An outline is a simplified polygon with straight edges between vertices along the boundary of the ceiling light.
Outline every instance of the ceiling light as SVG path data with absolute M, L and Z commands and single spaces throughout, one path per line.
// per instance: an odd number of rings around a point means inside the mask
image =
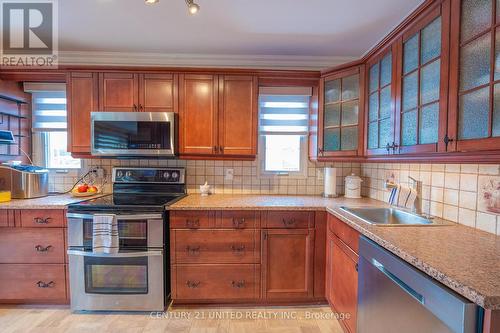
M 198 4 L 194 3 L 194 0 L 186 0 L 186 5 L 187 3 L 189 13 L 192 15 L 197 14 L 200 8 L 200 6 Z
M 145 0 L 145 3 L 148 4 L 154 4 L 159 3 L 159 0 Z

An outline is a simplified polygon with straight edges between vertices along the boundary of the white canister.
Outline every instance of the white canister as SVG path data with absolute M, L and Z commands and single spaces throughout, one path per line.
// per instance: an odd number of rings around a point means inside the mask
M 357 177 L 354 173 L 349 176 L 345 176 L 345 195 L 343 195 L 347 198 L 361 198 L 361 184 L 362 180 L 358 175 Z

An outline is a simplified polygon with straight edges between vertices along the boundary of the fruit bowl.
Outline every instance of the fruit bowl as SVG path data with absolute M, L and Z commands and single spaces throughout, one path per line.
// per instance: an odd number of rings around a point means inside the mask
M 82 192 L 72 191 L 71 194 L 74 197 L 86 197 L 95 195 L 100 194 L 101 194 L 101 191 L 99 190 L 96 192 Z
M 93 196 L 101 193 L 101 191 L 98 187 L 94 186 L 89 186 L 86 184 L 80 184 L 71 191 L 72 196 L 77 197 L 84 197 Z

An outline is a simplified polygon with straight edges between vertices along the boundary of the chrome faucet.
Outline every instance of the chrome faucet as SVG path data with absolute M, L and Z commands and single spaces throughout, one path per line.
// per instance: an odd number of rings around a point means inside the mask
M 422 213 L 422 185 L 423 185 L 422 181 L 417 180 L 414 178 L 410 176 L 408 176 L 409 181 L 410 185 L 416 192 L 417 193 L 414 205 L 414 208 L 411 210 L 415 213 L 421 215 Z

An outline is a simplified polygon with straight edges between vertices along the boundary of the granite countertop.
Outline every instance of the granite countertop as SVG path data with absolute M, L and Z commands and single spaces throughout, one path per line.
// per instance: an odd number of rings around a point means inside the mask
M 333 198 L 324 198 L 320 196 L 298 196 L 276 195 L 243 195 L 217 194 L 206 196 L 202 196 L 198 194 L 192 194 L 169 206 L 168 210 L 270 210 L 303 210 L 310 211 L 325 210 L 327 206 L 354 205 L 377 205 L 384 204 L 379 201 L 367 198 L 357 199 L 348 199 L 343 197 Z
M 229 210 L 233 209 L 244 210 L 326 210 L 341 219 L 362 234 L 451 289 L 486 309 L 500 310 L 500 237 L 492 234 L 451 222 L 441 226 L 413 226 L 394 227 L 370 225 L 339 209 L 341 205 L 358 206 L 388 206 L 384 202 L 368 199 L 324 198 L 316 196 L 247 195 L 231 195 L 217 194 L 206 197 L 192 194 L 169 206 L 169 210 Z
M 97 195 L 88 197 L 74 197 L 69 194 L 63 194 L 59 195 L 53 195 L 39 198 L 29 199 L 13 199 L 8 202 L 0 202 L 0 209 L 66 209 L 67 205 L 78 202 L 101 196 L 102 194 Z

